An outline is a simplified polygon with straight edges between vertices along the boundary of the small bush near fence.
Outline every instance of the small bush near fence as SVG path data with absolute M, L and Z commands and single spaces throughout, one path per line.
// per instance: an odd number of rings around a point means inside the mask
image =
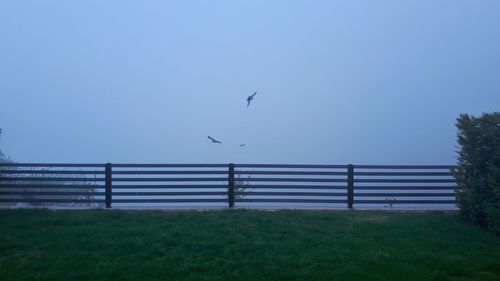
M 457 190 L 457 203 L 464 218 L 496 232 L 500 234 L 500 113 L 484 114 L 477 118 L 466 114 L 460 116 L 457 120 L 459 152 L 459 166 L 454 173 L 459 187 Z

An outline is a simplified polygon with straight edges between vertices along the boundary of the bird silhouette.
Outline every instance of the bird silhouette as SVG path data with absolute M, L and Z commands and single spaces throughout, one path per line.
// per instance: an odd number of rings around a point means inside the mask
M 240 144 L 240 147 L 242 147 L 246 146 L 246 144 Z
M 247 98 L 247 106 L 248 108 L 251 102 L 254 98 L 254 97 L 257 93 L 258 92 L 254 92 L 254 94 L 253 94 Z
M 223 143 L 209 136 L 207 136 L 212 142 L 213 143 Z

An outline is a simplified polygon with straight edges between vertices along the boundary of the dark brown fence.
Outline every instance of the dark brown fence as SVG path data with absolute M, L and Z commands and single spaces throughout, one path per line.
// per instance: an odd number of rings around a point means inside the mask
M 451 172 L 454 166 L 446 165 L 316 165 L 264 164 L 60 164 L 38 163 L 0 163 L 0 204 L 11 206 L 15 204 L 50 205 L 92 207 L 149 207 L 178 206 L 199 207 L 207 205 L 221 207 L 316 207 L 324 208 L 333 207 L 345 208 L 382 207 L 413 207 L 440 206 L 444 208 L 455 208 L 455 194 L 456 184 Z
M 344 206 L 348 203 L 347 172 L 347 165 L 284 165 L 256 164 L 235 164 L 237 181 L 241 183 L 236 189 L 236 202 L 241 203 L 246 206 L 251 206 L 244 203 L 259 203 L 288 205 L 293 204 L 301 204 L 309 206 L 319 205 L 324 206 Z
M 451 171 L 456 166 L 444 165 L 353 165 L 353 181 L 354 189 L 353 201 L 355 205 L 360 206 L 371 204 L 382 204 L 392 206 L 395 204 L 400 205 L 407 204 L 433 204 L 450 205 L 455 206 L 455 198 L 456 182 L 452 175 Z

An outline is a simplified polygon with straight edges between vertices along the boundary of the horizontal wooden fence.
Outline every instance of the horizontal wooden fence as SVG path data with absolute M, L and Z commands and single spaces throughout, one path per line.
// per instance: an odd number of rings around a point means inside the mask
M 455 208 L 455 195 L 456 183 L 450 172 L 456 167 L 449 165 L 311 165 L 271 164 L 63 164 L 37 163 L 0 163 L 0 204 L 4 206 L 23 205 L 37 206 L 98 207 L 199 207 L 207 206 L 224 207 L 265 207 L 284 208 L 288 207 L 305 208 L 309 207 L 368 208 L 417 207 L 438 206 L 446 209 Z

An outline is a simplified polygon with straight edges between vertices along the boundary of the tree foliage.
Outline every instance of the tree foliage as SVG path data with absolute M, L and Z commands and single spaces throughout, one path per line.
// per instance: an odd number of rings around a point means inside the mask
M 500 113 L 484 113 L 480 117 L 476 117 L 465 114 L 459 116 L 457 120 L 459 152 L 458 160 L 459 164 L 458 168 L 454 171 L 454 175 L 458 183 L 457 198 L 458 205 L 464 218 L 500 234 Z

